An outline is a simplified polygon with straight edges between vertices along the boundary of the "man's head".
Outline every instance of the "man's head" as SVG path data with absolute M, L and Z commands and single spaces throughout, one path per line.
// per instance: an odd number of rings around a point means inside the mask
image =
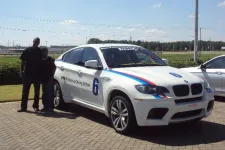
M 42 47 L 42 57 L 45 58 L 48 56 L 48 49 L 44 47 L 43 49 Z
M 33 42 L 33 46 L 36 47 L 38 47 L 40 43 L 40 39 L 41 38 L 37 37 L 35 38 L 34 38 Z

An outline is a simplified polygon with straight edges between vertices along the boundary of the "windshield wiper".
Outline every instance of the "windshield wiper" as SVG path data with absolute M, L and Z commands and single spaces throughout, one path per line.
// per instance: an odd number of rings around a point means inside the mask
M 108 65 L 112 68 L 116 68 L 127 67 L 133 67 L 148 66 L 164 66 L 166 65 L 151 63 L 153 64 L 149 63 L 130 63 L 128 64 L 114 64 Z
M 166 65 L 158 64 L 144 64 L 142 65 L 151 66 L 164 66 Z
M 165 66 L 161 64 L 157 64 L 153 63 L 155 64 L 147 63 L 131 63 L 129 64 L 121 64 L 118 66 L 128 67 L 128 66 L 132 67 L 145 66 Z

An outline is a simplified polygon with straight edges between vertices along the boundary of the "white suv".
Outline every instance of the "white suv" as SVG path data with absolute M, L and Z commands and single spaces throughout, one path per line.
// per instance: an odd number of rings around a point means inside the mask
M 57 109 L 65 103 L 75 103 L 103 113 L 110 118 L 112 125 L 117 132 L 126 134 L 137 126 L 150 126 L 167 125 L 171 123 L 177 123 L 196 120 L 199 120 L 210 115 L 212 111 L 214 102 L 214 92 L 205 81 L 191 73 L 174 68 L 169 66 L 152 52 L 142 47 L 128 44 L 90 44 L 77 47 L 66 52 L 59 57 L 55 62 L 57 67 L 55 75 L 55 91 L 54 104 Z

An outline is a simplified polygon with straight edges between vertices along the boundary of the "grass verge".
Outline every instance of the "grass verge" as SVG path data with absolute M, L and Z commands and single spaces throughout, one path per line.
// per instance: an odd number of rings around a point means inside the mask
M 0 86 L 0 103 L 5 102 L 10 102 L 19 101 L 21 100 L 22 92 L 22 85 L 2 85 L 4 86 Z M 30 101 L 31 100 L 33 100 L 34 94 L 34 89 L 32 84 L 30 91 L 29 96 Z M 41 87 L 40 89 L 40 97 L 42 93 L 41 91 Z

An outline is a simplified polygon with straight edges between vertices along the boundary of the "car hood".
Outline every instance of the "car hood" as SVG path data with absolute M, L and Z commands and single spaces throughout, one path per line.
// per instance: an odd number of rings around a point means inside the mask
M 193 73 L 196 72 L 198 72 L 196 71 L 200 68 L 198 67 L 188 67 L 186 68 L 179 68 L 182 70 Z
M 187 82 L 191 84 L 192 83 L 200 83 L 204 81 L 195 75 L 186 71 L 172 67 L 168 66 L 149 66 L 147 67 L 138 67 L 120 68 L 116 68 L 112 70 L 116 71 L 120 73 L 123 73 L 129 76 L 130 75 L 138 78 L 141 79 L 149 81 L 155 84 L 160 86 L 169 85 L 182 84 L 186 84 Z

